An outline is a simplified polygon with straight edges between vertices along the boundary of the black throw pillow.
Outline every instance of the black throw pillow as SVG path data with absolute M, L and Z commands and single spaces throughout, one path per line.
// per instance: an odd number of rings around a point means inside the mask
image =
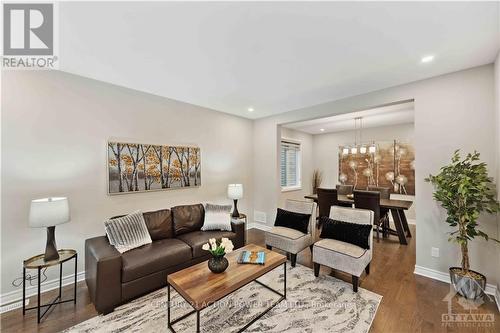
M 365 249 L 369 249 L 369 238 L 372 225 L 368 224 L 360 224 L 334 220 L 329 218 L 325 216 L 321 216 L 320 221 L 322 228 L 320 238 L 326 238 L 333 239 L 341 241 L 355 245 Z
M 297 230 L 306 234 L 308 230 L 309 221 L 312 214 L 305 214 L 293 212 L 285 210 L 278 208 L 275 223 L 274 225 L 277 226 L 285 227 Z

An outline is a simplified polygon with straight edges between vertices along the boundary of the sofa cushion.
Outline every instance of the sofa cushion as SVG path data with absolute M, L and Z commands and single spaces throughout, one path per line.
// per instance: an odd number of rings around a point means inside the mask
M 149 232 L 152 240 L 154 241 L 173 237 L 173 229 L 172 214 L 169 209 L 163 209 L 158 211 L 148 212 L 144 212 L 143 214 L 146 225 Z
M 305 234 L 308 232 L 308 228 L 311 214 L 306 214 L 285 210 L 278 207 L 274 226 L 279 227 L 284 227 L 294 229 Z
M 234 242 L 236 240 L 237 234 L 233 232 L 227 231 L 196 231 L 188 233 L 178 236 L 177 238 L 183 241 L 190 246 L 192 250 L 192 254 L 193 258 L 197 258 L 208 254 L 208 251 L 203 250 L 202 247 L 203 244 L 207 243 L 210 238 L 220 239 L 223 237 L 228 238 Z
M 336 253 L 339 255 L 343 255 L 348 256 L 354 258 L 359 258 L 365 254 L 367 250 L 355 245 L 346 242 L 340 241 L 333 239 L 321 239 L 313 245 L 319 248 L 325 250 L 331 251 Z
M 331 219 L 323 215 L 320 219 L 320 224 L 322 227 L 320 238 L 334 239 L 343 242 L 349 243 L 360 247 L 364 249 L 370 249 L 369 240 L 372 228 L 372 224 L 362 224 L 345 222 Z
M 166 269 L 192 259 L 192 255 L 191 247 L 182 241 L 173 238 L 155 241 L 150 244 L 132 250 L 122 254 L 122 282 L 127 282 L 147 275 L 156 272 Z
M 142 246 L 146 244 L 150 244 L 152 240 L 146 226 L 142 212 L 138 211 L 119 218 L 114 218 L 104 221 L 105 230 L 110 244 L 114 246 L 120 253 L 124 253 L 138 247 Z
M 172 208 L 172 212 L 174 227 L 174 233 L 176 236 L 184 234 L 190 232 L 195 231 L 199 231 L 203 225 L 204 217 L 204 208 L 202 204 L 195 204 L 191 205 L 176 206 Z

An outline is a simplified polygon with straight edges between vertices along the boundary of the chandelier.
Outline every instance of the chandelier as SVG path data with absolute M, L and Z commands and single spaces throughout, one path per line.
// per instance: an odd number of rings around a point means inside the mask
M 376 151 L 376 146 L 374 142 L 368 143 L 363 143 L 362 137 L 363 123 L 362 124 L 363 117 L 355 117 L 354 120 L 354 143 L 343 147 L 342 152 L 343 155 L 347 155 L 349 154 L 355 155 L 359 153 L 364 154 L 368 152 L 374 154 Z

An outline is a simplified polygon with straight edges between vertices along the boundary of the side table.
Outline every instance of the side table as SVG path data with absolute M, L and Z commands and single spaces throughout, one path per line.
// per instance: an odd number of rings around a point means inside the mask
M 51 307 L 61 303 L 72 302 L 76 303 L 77 279 L 77 251 L 70 249 L 62 249 L 58 251 L 59 255 L 59 259 L 50 261 L 44 261 L 44 254 L 38 255 L 23 261 L 23 299 L 22 303 L 23 309 L 23 317 L 27 310 L 37 309 L 37 322 L 39 323 L 44 315 L 49 311 Z M 47 267 L 54 266 L 59 264 L 59 294 L 52 302 L 45 304 L 41 304 L 41 270 Z M 74 271 L 74 294 L 72 299 L 62 300 L 62 264 L 67 261 L 75 258 Z M 26 308 L 25 300 L 26 296 L 26 269 L 37 269 L 38 274 L 37 277 L 38 284 L 37 293 L 37 306 Z M 45 311 L 41 315 L 41 309 L 46 307 Z
M 240 217 L 233 217 L 230 219 L 235 220 L 243 220 L 244 222 L 244 245 L 248 244 L 247 243 L 247 216 L 244 214 L 240 213 L 239 216 Z

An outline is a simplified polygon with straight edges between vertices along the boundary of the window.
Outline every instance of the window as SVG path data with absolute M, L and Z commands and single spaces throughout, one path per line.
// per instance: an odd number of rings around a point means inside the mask
M 300 189 L 301 187 L 300 167 L 301 163 L 300 150 L 300 143 L 288 141 L 289 140 L 281 140 L 280 159 L 281 186 L 283 191 Z

